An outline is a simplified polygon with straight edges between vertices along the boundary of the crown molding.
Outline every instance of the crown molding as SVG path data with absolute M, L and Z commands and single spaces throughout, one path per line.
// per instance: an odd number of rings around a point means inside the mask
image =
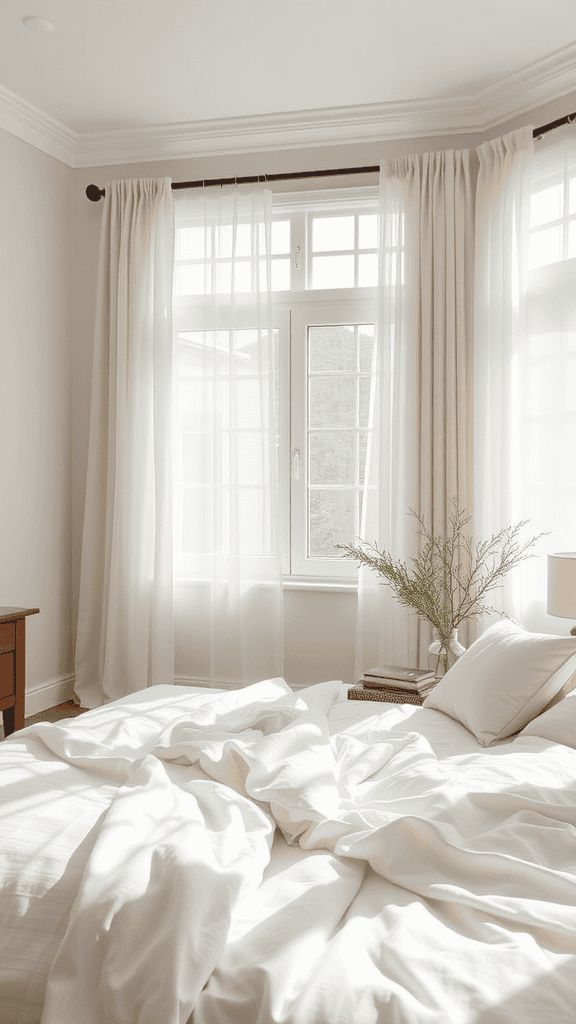
M 391 103 L 319 109 L 186 123 L 133 130 L 82 134 L 75 155 L 75 167 L 98 166 L 164 160 L 169 158 L 206 157 L 214 155 L 316 147 L 359 142 L 375 142 L 391 139 L 459 132 L 475 131 L 473 106 L 457 100 L 421 100 L 410 103 Z
M 74 167 L 75 156 L 80 136 L 65 125 L 42 110 L 0 84 L 0 127 L 9 133 L 19 138 L 70 167 Z
M 438 98 L 309 110 L 153 126 L 135 129 L 77 133 L 9 90 L 0 85 L 0 127 L 73 168 L 92 167 L 173 159 L 346 144 L 383 142 L 389 140 L 447 135 L 482 134 L 545 103 L 558 99 L 576 89 L 576 43 L 471 95 L 457 98 Z
M 481 90 L 474 98 L 478 122 L 477 130 L 488 131 L 504 123 L 508 120 L 525 114 L 544 104 L 558 99 L 576 90 L 576 42 L 544 58 L 536 64 L 527 66 L 508 76 L 498 84 Z

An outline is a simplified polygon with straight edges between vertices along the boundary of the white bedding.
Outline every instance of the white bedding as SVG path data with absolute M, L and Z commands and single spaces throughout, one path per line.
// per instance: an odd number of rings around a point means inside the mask
M 431 709 L 347 701 L 342 684 L 325 683 L 294 695 L 281 680 L 227 693 L 160 686 L 58 725 L 31 727 L 0 744 L 3 813 L 0 818 L 0 1019 L 3 1024 L 38 1024 L 52 960 L 42 1024 L 184 1024 L 189 1017 L 193 1024 L 376 1024 L 500 1024 L 573 1021 L 576 980 L 576 751 L 532 736 L 485 749 L 458 723 Z

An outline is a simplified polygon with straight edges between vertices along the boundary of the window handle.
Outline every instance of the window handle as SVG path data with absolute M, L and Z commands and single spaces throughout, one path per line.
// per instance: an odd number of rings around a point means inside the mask
M 292 456 L 293 460 L 293 476 L 294 480 L 299 480 L 300 476 L 300 453 L 298 449 L 295 449 Z

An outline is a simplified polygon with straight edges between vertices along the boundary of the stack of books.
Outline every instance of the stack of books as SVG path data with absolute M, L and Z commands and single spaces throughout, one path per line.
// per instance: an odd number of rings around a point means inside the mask
M 349 699 L 359 699 L 378 700 L 396 703 L 412 703 L 420 705 L 438 680 L 433 672 L 390 665 L 373 668 L 365 672 L 357 686 L 351 688 L 348 692 Z

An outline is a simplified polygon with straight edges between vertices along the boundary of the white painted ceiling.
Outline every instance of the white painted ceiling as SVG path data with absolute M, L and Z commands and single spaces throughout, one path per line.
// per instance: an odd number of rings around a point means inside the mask
M 0 84 L 76 133 L 103 132 L 220 119 L 371 104 L 406 103 L 421 100 L 471 98 L 505 81 L 507 77 L 555 55 L 565 68 L 567 54 L 576 55 L 576 0 L 287 0 L 2 0 L 0 7 Z M 49 35 L 32 34 L 21 22 L 27 14 L 47 18 L 55 25 Z

